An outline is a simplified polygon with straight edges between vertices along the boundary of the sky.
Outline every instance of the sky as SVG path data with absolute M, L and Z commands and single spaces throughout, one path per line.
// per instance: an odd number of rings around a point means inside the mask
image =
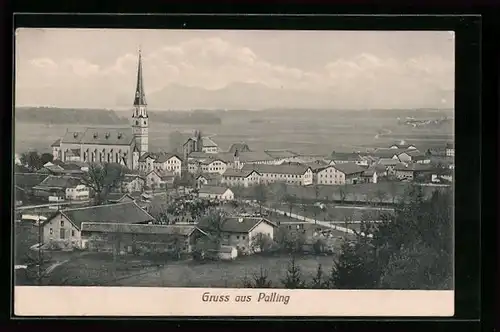
M 454 33 L 446 31 L 307 31 L 207 30 L 56 29 L 29 29 L 16 30 L 15 102 L 17 106 L 45 106 L 87 108 L 131 108 L 135 90 L 138 47 L 142 49 L 144 82 L 149 107 L 153 109 L 187 109 L 195 107 L 239 107 L 252 109 L 262 107 L 304 107 L 342 109 L 392 108 L 454 108 Z M 253 93 L 244 94 L 251 86 Z

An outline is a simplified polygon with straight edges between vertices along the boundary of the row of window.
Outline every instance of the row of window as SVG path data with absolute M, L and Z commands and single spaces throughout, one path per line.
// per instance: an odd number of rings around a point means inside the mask
M 66 234 L 66 230 L 64 228 L 60 228 L 59 233 L 60 240 L 61 239 L 65 239 Z M 49 234 L 52 235 L 53 235 L 53 228 L 50 228 L 49 230 Z M 75 230 L 71 230 L 71 236 L 74 237 L 75 235 Z

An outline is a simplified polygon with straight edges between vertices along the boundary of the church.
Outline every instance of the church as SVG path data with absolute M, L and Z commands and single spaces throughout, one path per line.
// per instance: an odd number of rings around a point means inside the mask
M 67 130 L 63 137 L 59 139 L 51 145 L 54 160 L 61 160 L 64 162 L 76 161 L 88 163 L 103 163 L 107 162 L 112 163 L 118 163 L 123 165 L 130 169 L 138 169 L 140 157 L 148 152 L 148 137 L 149 119 L 143 81 L 141 51 L 139 50 L 136 88 L 130 127 L 120 128 L 90 127 L 77 131 L 71 131 Z

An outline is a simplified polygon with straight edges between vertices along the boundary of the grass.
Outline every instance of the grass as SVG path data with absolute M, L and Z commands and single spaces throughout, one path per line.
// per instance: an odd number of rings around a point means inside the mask
M 230 262 L 221 262 L 223 261 L 201 263 L 192 261 L 188 262 L 174 262 L 157 271 L 125 279 L 119 280 L 115 285 L 126 286 L 167 287 L 230 287 L 241 288 L 243 284 L 243 280 L 246 276 L 251 278 L 255 274 L 260 273 L 261 266 L 264 269 L 272 283 L 273 288 L 282 288 L 281 279 L 284 278 L 289 260 L 287 255 L 266 257 L 254 255 L 256 256 L 242 257 Z M 315 274 L 318 264 L 322 264 L 324 271 L 331 269 L 334 259 L 330 256 L 302 256 L 296 258 L 296 264 L 300 267 L 302 275 L 305 280 L 310 281 Z

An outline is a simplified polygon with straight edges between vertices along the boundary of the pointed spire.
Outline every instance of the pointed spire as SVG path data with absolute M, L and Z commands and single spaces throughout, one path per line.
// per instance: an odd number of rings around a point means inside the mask
M 142 69 L 142 62 L 141 49 L 139 46 L 138 55 L 138 66 L 137 79 L 137 83 L 134 101 L 134 106 L 145 106 L 147 105 L 145 96 L 143 80 Z

